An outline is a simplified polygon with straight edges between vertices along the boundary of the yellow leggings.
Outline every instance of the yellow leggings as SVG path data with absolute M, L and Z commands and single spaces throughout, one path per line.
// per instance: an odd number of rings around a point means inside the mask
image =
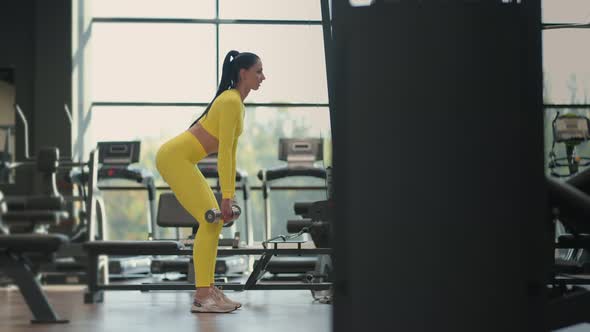
M 208 154 L 196 137 L 186 130 L 181 134 L 164 143 L 159 149 L 156 156 L 156 166 L 163 179 L 168 183 L 180 204 L 200 223 L 195 239 L 193 249 L 193 258 L 196 281 L 196 287 L 207 287 L 214 283 L 214 275 L 219 236 L 222 229 L 223 223 L 208 223 L 203 220 L 206 211 L 212 208 L 220 208 L 208 183 L 205 178 L 195 165 Z

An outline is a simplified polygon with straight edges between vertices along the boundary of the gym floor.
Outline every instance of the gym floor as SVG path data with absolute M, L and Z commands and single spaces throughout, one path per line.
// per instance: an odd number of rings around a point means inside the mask
M 590 324 L 586 323 L 582 324 L 579 324 L 575 326 L 563 329 L 558 330 L 555 332 L 586 332 L 590 331 Z
M 332 305 L 315 303 L 309 291 L 285 291 L 279 290 L 269 291 L 225 292 L 229 297 L 243 303 L 243 308 L 228 314 L 190 314 L 192 292 L 188 291 L 152 292 L 142 293 L 138 291 L 115 291 L 105 292 L 105 303 L 88 305 L 83 303 L 84 286 L 44 286 L 49 301 L 60 318 L 70 320 L 70 324 L 52 324 L 38 325 L 30 323 L 31 315 L 17 287 L 9 286 L 0 289 L 0 332 L 57 331 L 63 332 L 72 331 L 117 331 L 126 332 L 177 331 L 206 332 L 235 331 L 246 332 L 251 331 L 262 332 L 266 331 L 297 332 L 331 331 Z

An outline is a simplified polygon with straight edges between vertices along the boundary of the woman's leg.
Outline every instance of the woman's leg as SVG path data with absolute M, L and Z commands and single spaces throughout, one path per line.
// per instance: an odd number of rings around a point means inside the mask
M 156 158 L 157 168 L 161 175 L 171 188 L 179 202 L 199 223 L 199 228 L 194 242 L 193 253 L 196 281 L 196 287 L 209 287 L 214 281 L 214 271 L 219 235 L 223 224 L 211 224 L 204 221 L 205 212 L 210 208 L 220 208 L 208 183 L 202 174 L 194 165 L 197 161 L 206 155 L 203 148 L 193 136 L 188 132 L 174 138 L 161 147 Z
M 179 202 L 195 219 L 199 221 L 199 227 L 195 239 L 193 247 L 193 257 L 196 280 L 196 287 L 209 287 L 214 281 L 214 269 L 217 252 L 218 240 L 222 225 L 220 224 L 211 224 L 204 221 L 204 216 L 206 211 L 212 208 L 219 208 L 208 183 L 202 174 L 192 165 L 187 161 L 176 161 L 173 174 L 167 177 L 166 181 L 170 186 Z
M 214 281 L 214 271 L 219 235 L 221 231 L 222 224 L 209 224 L 204 219 L 205 212 L 209 209 L 219 207 L 208 183 L 203 175 L 194 165 L 207 155 L 203 147 L 191 133 L 184 132 L 166 143 L 160 148 L 156 156 L 156 166 L 161 175 L 171 188 L 180 204 L 199 222 L 199 228 L 193 246 L 193 258 L 197 292 L 190 312 L 210 312 L 225 313 L 236 310 L 236 305 L 226 302 L 209 287 Z

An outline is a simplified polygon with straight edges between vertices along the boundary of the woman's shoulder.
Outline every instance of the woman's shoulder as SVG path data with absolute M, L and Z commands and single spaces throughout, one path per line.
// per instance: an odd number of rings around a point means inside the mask
M 215 103 L 214 101 L 215 106 L 230 107 L 236 106 L 239 107 L 242 105 L 242 102 L 238 92 L 236 90 L 230 89 L 232 90 L 227 90 L 223 92 L 216 98 Z
M 236 102 L 241 102 L 240 94 L 238 93 L 240 92 L 235 89 L 228 89 L 220 94 L 218 98 L 219 99 L 220 98 L 227 101 Z

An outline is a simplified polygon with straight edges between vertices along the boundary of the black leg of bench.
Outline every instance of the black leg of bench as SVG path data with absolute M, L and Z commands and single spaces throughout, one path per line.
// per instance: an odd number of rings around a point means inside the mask
M 103 291 L 99 290 L 98 291 L 99 270 L 99 255 L 95 253 L 88 252 L 87 280 L 87 289 L 84 295 L 84 303 L 89 304 L 95 303 L 99 303 L 103 302 Z
M 2 270 L 7 274 L 18 287 L 34 317 L 33 323 L 68 323 L 68 320 L 60 320 L 53 310 L 46 297 L 39 283 L 22 257 L 18 256 L 0 255 L 0 262 L 2 266 Z
M 245 283 L 244 290 L 249 290 L 263 277 L 266 272 L 266 268 L 271 259 L 273 255 L 267 253 L 263 253 L 258 262 L 254 267 L 251 274 Z

